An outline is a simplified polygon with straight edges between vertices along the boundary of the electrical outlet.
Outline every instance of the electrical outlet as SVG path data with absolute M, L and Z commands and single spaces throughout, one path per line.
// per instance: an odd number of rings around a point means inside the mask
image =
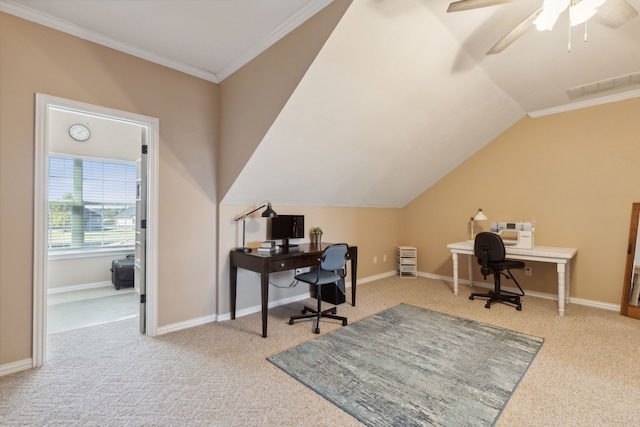
M 377 262 L 377 256 L 374 256 L 373 259 L 373 263 L 376 264 Z
M 530 267 L 525 267 L 525 275 L 528 276 L 532 276 L 532 268 Z

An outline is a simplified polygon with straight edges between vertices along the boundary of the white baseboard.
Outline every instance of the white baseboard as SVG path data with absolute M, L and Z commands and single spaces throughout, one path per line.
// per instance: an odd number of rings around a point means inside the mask
M 269 309 L 288 304 L 298 301 L 306 299 L 311 297 L 310 291 L 302 294 L 291 297 L 270 302 L 268 305 Z M 252 314 L 257 312 L 261 312 L 261 305 L 256 305 L 251 307 L 236 311 L 236 317 L 241 317 Z M 231 313 L 229 312 L 218 316 L 218 321 L 223 321 L 231 319 Z
M 571 304 L 581 305 L 611 311 L 620 311 L 620 305 L 585 299 L 580 298 L 570 297 L 568 302 Z M 526 294 L 530 296 L 557 301 L 559 295 L 526 290 Z M 419 272 L 418 275 L 422 277 L 447 281 L 453 283 L 453 278 L 451 277 Z M 481 282 L 474 282 L 474 287 L 490 289 L 492 288 L 492 284 Z M 514 292 L 520 291 L 515 288 L 505 287 L 503 288 L 507 291 Z M 469 280 L 459 279 L 459 283 L 467 285 L 470 285 Z
M 70 286 L 54 288 L 49 288 L 47 291 L 48 294 L 54 294 L 67 292 L 99 288 L 113 286 L 113 284 L 109 281 L 104 281 L 102 282 L 97 282 Z
M 269 309 L 301 300 L 306 299 L 311 297 L 311 292 L 298 295 L 292 297 L 270 302 L 268 306 Z M 365 283 L 392 276 L 396 274 L 395 270 L 389 272 L 357 280 L 359 286 Z M 251 307 L 236 311 L 236 317 L 241 317 L 261 311 L 261 305 L 256 305 Z M 230 313 L 225 313 L 218 316 L 218 321 L 223 321 L 232 319 Z M 345 289 L 351 288 L 351 281 L 345 283 Z
M 216 321 L 216 315 L 209 315 L 187 321 L 171 324 L 166 326 L 158 327 L 157 332 L 157 336 L 186 329 L 193 327 L 198 326 Z
M 362 284 L 381 279 L 393 276 L 397 274 L 395 270 L 393 270 L 388 272 L 372 276 L 370 276 L 366 278 L 359 279 L 357 283 Z M 350 282 L 349 285 L 350 287 Z
M 602 309 L 612 311 L 620 312 L 621 306 L 618 304 L 605 303 L 603 302 L 578 298 L 570 298 L 570 303 Z
M 33 369 L 33 359 L 29 358 L 30 359 L 26 359 L 10 363 L 2 365 L 0 365 L 0 377 L 8 375 L 26 370 Z

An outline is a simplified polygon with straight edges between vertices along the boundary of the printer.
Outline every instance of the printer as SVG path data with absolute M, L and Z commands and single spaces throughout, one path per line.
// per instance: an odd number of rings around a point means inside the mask
M 490 231 L 499 235 L 500 235 L 506 248 L 507 247 L 522 249 L 533 249 L 534 245 L 534 223 L 530 222 L 491 222 L 490 227 Z

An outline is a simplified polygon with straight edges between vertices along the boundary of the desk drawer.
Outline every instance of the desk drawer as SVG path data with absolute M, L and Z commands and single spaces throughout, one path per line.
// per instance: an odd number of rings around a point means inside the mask
M 273 272 L 289 270 L 296 268 L 296 264 L 298 264 L 292 259 L 282 259 L 278 260 L 275 260 L 270 262 L 270 271 Z

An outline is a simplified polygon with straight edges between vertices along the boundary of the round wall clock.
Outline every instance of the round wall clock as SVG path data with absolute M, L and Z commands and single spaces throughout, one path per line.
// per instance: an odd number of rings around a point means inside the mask
M 75 124 L 69 127 L 69 132 L 70 136 L 74 139 L 78 141 L 86 141 L 91 137 L 91 133 L 88 127 L 84 125 L 80 124 Z

